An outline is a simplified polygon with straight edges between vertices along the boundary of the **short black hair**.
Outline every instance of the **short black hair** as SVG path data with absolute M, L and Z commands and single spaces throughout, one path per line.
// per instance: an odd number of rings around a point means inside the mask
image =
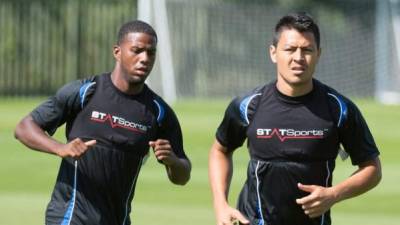
M 154 37 L 155 37 L 156 41 L 158 40 L 157 37 L 157 35 L 155 31 L 148 23 L 138 20 L 135 20 L 127 22 L 121 26 L 118 32 L 118 37 L 117 44 L 121 44 L 121 43 L 127 34 L 132 33 L 143 33 L 148 34 Z
M 313 33 L 318 49 L 320 46 L 320 33 L 319 28 L 315 21 L 314 20 L 311 15 L 305 12 L 297 12 L 295 13 L 291 13 L 284 16 L 279 20 L 275 27 L 275 31 L 273 39 L 273 45 L 276 46 L 279 40 L 281 33 L 283 29 L 294 29 L 302 33 L 305 32 L 309 32 Z

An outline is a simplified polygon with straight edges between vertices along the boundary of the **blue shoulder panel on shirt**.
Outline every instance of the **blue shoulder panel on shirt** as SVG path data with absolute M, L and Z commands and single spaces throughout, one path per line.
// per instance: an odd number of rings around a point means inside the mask
M 80 98 L 81 108 L 83 108 L 84 101 L 86 96 L 87 91 L 90 87 L 96 83 L 97 82 L 91 82 L 89 81 L 85 83 L 80 87 L 79 94 Z
M 249 124 L 250 122 L 248 118 L 248 108 L 251 101 L 257 96 L 261 95 L 261 93 L 258 93 L 248 96 L 241 101 L 239 107 L 240 111 L 240 115 L 243 121 Z
M 336 95 L 331 93 L 328 93 L 328 96 L 333 97 L 331 98 L 335 99 L 338 104 L 340 109 L 340 113 L 339 118 L 337 123 L 337 127 L 341 127 L 343 125 L 344 121 L 346 121 L 348 113 L 347 106 L 347 105 L 341 96 Z
M 154 99 L 153 101 L 156 105 L 158 109 L 158 112 L 157 121 L 159 124 L 163 121 L 165 114 L 165 109 L 163 105 L 156 100 Z

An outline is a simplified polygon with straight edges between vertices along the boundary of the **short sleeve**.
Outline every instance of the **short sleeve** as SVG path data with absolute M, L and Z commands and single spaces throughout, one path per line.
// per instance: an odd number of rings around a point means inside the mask
M 164 139 L 169 141 L 174 152 L 179 158 L 183 158 L 188 159 L 184 151 L 183 144 L 183 140 L 181 128 L 180 124 L 176 115 L 170 107 L 164 103 L 160 101 L 156 101 L 157 106 L 158 106 L 161 113 L 159 111 L 159 128 L 157 134 L 157 138 Z
M 343 125 L 340 129 L 339 135 L 341 143 L 345 150 L 350 156 L 353 165 L 359 165 L 359 164 L 375 158 L 380 154 L 372 135 L 366 122 L 361 113 L 355 104 L 350 101 L 347 101 L 347 116 L 346 120 Z
M 77 80 L 67 84 L 60 88 L 55 95 L 50 97 L 44 102 L 34 109 L 30 114 L 35 122 L 45 131 L 50 135 L 54 134 L 58 127 L 65 123 L 67 120 L 72 119 L 76 112 L 80 110 L 82 106 L 84 98 L 80 98 L 86 94 L 87 89 L 83 89 L 85 83 L 89 82 L 94 79 Z
M 247 122 L 240 110 L 241 102 L 243 102 L 242 98 L 236 98 L 231 101 L 225 112 L 224 117 L 217 130 L 216 134 L 216 138 L 220 143 L 222 145 L 226 147 L 230 151 L 232 151 L 241 146 L 242 146 L 246 138 Z

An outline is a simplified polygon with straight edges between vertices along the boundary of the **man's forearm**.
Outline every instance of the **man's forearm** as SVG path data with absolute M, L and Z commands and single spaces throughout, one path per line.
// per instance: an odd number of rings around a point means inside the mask
M 351 176 L 342 182 L 332 187 L 334 191 L 335 195 L 336 201 L 337 202 L 350 198 L 357 196 L 366 192 L 374 187 L 380 182 L 381 178 L 381 167 L 379 158 L 378 157 L 373 160 L 367 162 L 360 165 L 358 170 Z
M 209 160 L 209 177 L 213 198 L 214 206 L 216 210 L 220 207 L 227 204 L 228 193 L 233 171 L 232 167 L 232 154 L 227 152 L 225 148 L 220 145 L 218 141 L 215 141 L 210 151 Z
M 177 160 L 175 164 L 166 166 L 167 171 L 170 181 L 176 184 L 180 185 L 184 185 L 188 182 L 190 178 L 191 168 L 191 164 L 189 160 L 187 159 L 181 158 L 177 158 Z

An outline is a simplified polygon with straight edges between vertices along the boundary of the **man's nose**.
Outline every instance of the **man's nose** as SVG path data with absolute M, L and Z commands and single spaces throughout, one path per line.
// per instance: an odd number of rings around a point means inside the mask
M 294 54 L 294 58 L 296 61 L 300 61 L 304 60 L 304 52 L 301 48 L 297 48 Z
M 150 58 L 148 53 L 146 51 L 142 51 L 144 52 L 140 53 L 140 62 L 145 64 L 148 63 Z

